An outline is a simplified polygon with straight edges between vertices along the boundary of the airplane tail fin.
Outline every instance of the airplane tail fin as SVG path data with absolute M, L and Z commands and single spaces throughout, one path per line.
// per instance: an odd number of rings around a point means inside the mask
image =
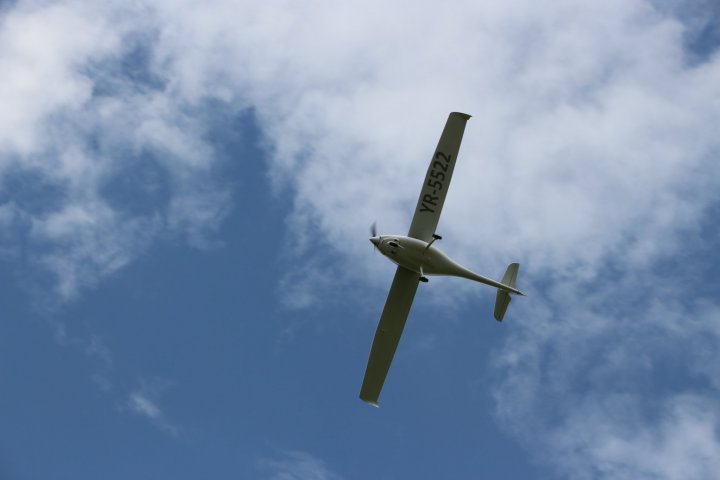
M 496 299 L 494 314 L 495 319 L 499 322 L 503 320 L 504 315 L 511 300 L 509 292 L 504 290 L 498 289 Z M 519 267 L 519 263 L 511 263 L 507 268 L 506 272 L 502 278 L 501 283 L 514 289 Z

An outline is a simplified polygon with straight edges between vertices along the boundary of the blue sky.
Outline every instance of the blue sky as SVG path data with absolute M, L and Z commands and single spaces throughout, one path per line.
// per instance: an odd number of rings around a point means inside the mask
M 237 478 L 285 480 L 381 478 L 706 479 L 720 468 L 720 305 L 717 300 L 720 122 L 720 6 L 711 0 L 677 1 L 457 2 L 444 6 L 403 2 L 354 4 L 175 0 L 114 2 L 28 0 L 2 3 L 0 28 L 0 478 Z M 497 278 L 511 260 L 522 263 L 518 285 L 528 296 L 514 301 L 502 325 L 492 319 L 493 290 L 456 279 L 438 278 L 421 287 L 377 410 L 357 398 L 374 330 L 395 268 L 366 241 L 373 221 L 386 233 L 406 231 L 430 155 L 449 111 L 472 113 L 440 226 L 443 250 L 477 272 Z

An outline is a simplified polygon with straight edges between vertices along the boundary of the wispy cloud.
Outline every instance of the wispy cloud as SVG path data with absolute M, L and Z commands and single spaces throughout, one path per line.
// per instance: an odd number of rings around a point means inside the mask
M 671 280 L 656 278 L 646 270 L 618 278 L 614 283 L 567 282 L 556 285 L 545 297 L 533 300 L 531 307 L 519 306 L 510 340 L 493 354 L 496 377 L 495 395 L 498 415 L 503 425 L 541 459 L 552 464 L 565 476 L 572 478 L 710 478 L 720 462 L 720 420 L 715 399 L 720 393 L 720 381 L 715 366 L 720 360 L 720 305 L 678 285 L 692 285 L 680 268 Z
M 173 94 L 143 55 L 152 57 L 152 36 L 159 24 L 148 5 L 111 2 L 102 5 L 70 0 L 62 2 L 20 2 L 5 13 L 0 31 L 0 67 L 6 74 L 1 86 L 0 139 L 0 222 L 12 226 L 17 235 L 0 237 L 2 249 L 10 251 L 18 244 L 24 245 L 30 265 L 40 268 L 41 280 L 50 272 L 55 278 L 42 285 L 55 291 L 60 302 L 72 299 L 83 289 L 121 269 L 164 235 L 182 239 L 201 248 L 211 244 L 208 239 L 228 210 L 229 194 L 217 170 L 221 160 L 204 138 L 205 128 L 192 113 L 193 103 Z
M 331 471 L 322 460 L 306 452 L 288 451 L 277 457 L 272 459 L 264 459 L 259 462 L 259 467 L 261 471 L 267 475 L 267 480 L 341 480 L 342 477 Z
M 112 353 L 110 349 L 100 336 L 95 334 L 91 334 L 84 351 L 86 355 L 99 359 L 106 367 L 111 367 L 113 363 Z
M 147 419 L 154 425 L 175 436 L 181 434 L 181 428 L 169 419 L 165 412 L 160 408 L 159 399 L 171 384 L 165 380 L 155 379 L 151 381 L 142 380 L 140 387 L 134 390 L 127 395 L 126 407 L 129 411 Z
M 676 395 L 662 398 L 652 409 L 648 409 L 648 399 L 623 396 L 607 395 L 597 404 L 587 402 L 575 411 L 567 420 L 567 430 L 561 430 L 549 437 L 556 451 L 553 460 L 557 462 L 568 477 L 579 478 L 635 479 L 640 478 L 669 479 L 712 479 L 720 467 L 720 440 L 717 434 L 719 423 L 717 402 L 707 397 L 691 395 Z
M 147 417 L 152 420 L 158 420 L 162 414 L 158 406 L 143 394 L 139 392 L 133 392 L 129 397 L 129 406 L 134 412 Z

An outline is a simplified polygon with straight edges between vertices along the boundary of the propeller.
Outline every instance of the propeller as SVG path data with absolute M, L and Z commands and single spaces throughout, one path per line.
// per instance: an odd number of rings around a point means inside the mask
M 370 232 L 372 237 L 376 237 L 377 235 L 377 229 L 376 222 L 373 222 L 370 228 Z

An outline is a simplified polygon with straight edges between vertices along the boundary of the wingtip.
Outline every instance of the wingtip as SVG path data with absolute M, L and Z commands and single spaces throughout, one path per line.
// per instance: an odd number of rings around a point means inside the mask
M 466 120 L 469 120 L 472 116 L 468 114 L 461 112 L 451 112 L 451 115 L 456 115 L 460 116 Z
M 367 404 L 375 408 L 379 408 L 379 403 L 378 405 L 377 401 L 369 400 L 361 398 L 362 401 Z

